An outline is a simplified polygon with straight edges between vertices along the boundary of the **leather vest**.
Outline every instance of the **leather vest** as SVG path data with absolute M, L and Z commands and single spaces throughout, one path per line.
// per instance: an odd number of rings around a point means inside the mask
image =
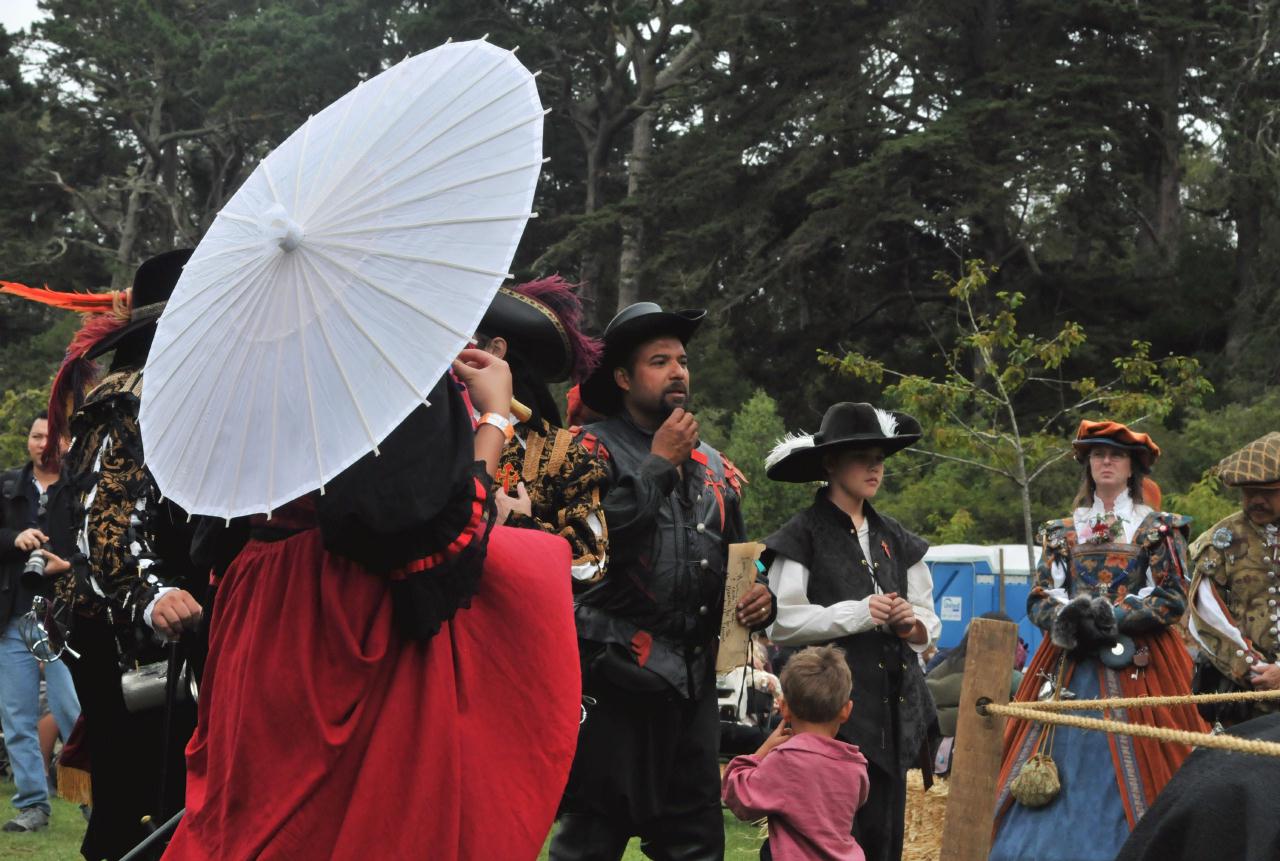
M 653 527 L 646 535 L 630 536 L 629 546 L 620 546 L 616 533 L 611 533 L 611 555 L 603 581 L 578 597 L 576 613 L 580 637 L 588 641 L 627 645 L 640 665 L 658 674 L 683 696 L 697 699 L 711 684 L 711 671 L 721 618 L 728 542 L 743 540 L 737 475 L 713 447 L 701 442 L 684 466 L 684 474 L 658 506 Z M 625 477 L 635 482 L 654 481 L 641 467 L 650 456 L 652 436 L 622 415 L 585 427 L 585 433 L 603 445 L 613 487 Z

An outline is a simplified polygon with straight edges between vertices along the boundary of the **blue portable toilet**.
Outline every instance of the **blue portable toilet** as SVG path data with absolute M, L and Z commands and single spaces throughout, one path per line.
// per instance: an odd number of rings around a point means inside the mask
M 1028 644 L 1030 656 L 1038 646 L 1044 633 L 1026 617 L 1026 602 L 1034 576 L 1025 545 L 999 545 L 989 546 L 957 544 L 930 547 L 924 560 L 931 570 L 934 588 L 934 605 L 943 627 L 939 648 L 953 648 L 962 637 L 971 619 L 984 613 L 1001 609 L 1018 624 L 1020 637 Z M 1000 605 L 999 581 L 1004 581 L 1004 607 Z M 1037 561 L 1041 550 L 1037 547 L 1035 553 Z

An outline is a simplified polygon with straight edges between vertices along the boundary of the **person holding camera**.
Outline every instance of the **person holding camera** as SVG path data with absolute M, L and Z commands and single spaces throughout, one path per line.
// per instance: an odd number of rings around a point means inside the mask
M 33 597 L 41 592 L 46 576 L 55 576 L 70 566 L 46 548 L 49 488 L 59 480 L 58 456 L 46 463 L 44 455 L 48 437 L 47 413 L 41 413 L 31 421 L 27 442 L 30 461 L 23 467 L 0 473 L 0 695 L 0 720 L 17 790 L 12 800 L 19 813 L 2 826 L 6 832 L 38 831 L 47 827 L 51 810 L 46 772 L 38 735 L 41 666 L 24 643 L 18 629 L 19 621 L 31 608 Z M 70 672 L 62 661 L 43 664 L 49 704 L 63 739 L 68 739 L 81 710 Z

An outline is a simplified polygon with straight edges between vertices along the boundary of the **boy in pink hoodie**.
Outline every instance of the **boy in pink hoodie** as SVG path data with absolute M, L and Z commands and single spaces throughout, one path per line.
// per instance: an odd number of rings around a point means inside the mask
M 778 702 L 784 719 L 754 755 L 737 756 L 728 765 L 723 776 L 722 799 L 739 819 L 751 821 L 767 815 L 769 836 L 761 849 L 761 861 L 864 861 L 863 851 L 851 834 L 855 813 L 867 798 L 869 783 L 866 760 L 856 747 L 834 737 L 851 712 L 851 675 L 842 650 L 831 645 L 804 649 L 789 659 L 781 677 L 783 698 Z

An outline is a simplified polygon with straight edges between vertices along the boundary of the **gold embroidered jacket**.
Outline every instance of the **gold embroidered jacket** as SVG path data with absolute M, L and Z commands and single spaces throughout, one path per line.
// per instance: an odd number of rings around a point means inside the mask
M 1257 663 L 1274 663 L 1280 656 L 1280 593 L 1280 531 L 1273 525 L 1258 527 L 1240 510 L 1220 521 L 1196 539 L 1190 549 L 1193 570 L 1191 587 L 1192 605 L 1191 633 L 1201 646 L 1201 656 L 1212 662 L 1219 671 L 1250 690 L 1250 668 Z M 1278 707 L 1274 702 L 1250 704 L 1256 714 L 1276 711 Z
M 603 575 L 607 557 L 608 535 L 602 504 L 608 478 L 605 465 L 574 440 L 574 432 L 552 426 L 544 420 L 539 428 L 524 423 L 518 424 L 516 435 L 504 448 L 495 477 L 497 489 L 516 495 L 518 482 L 524 481 L 531 501 L 532 517 L 513 511 L 505 522 L 509 526 L 539 529 L 565 538 L 572 548 L 573 562 L 572 573 L 574 590 L 583 589 L 600 580 Z

